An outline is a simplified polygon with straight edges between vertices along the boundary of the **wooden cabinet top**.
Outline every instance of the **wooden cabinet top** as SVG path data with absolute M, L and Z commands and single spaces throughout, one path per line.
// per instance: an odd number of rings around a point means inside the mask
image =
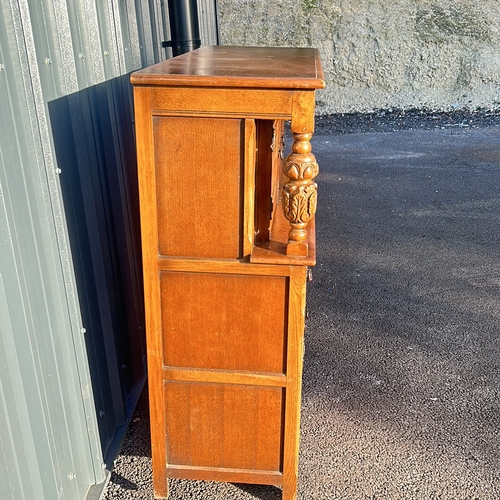
M 325 87 L 318 49 L 309 48 L 206 46 L 136 72 L 131 75 L 131 83 L 135 85 L 162 86 L 231 87 L 289 89 L 321 89 Z

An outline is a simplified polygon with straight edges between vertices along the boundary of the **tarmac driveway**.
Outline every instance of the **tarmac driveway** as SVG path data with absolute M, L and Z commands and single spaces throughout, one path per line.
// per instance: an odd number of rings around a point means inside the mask
M 320 166 L 317 226 L 318 260 L 308 291 L 308 318 L 306 329 L 299 490 L 299 499 L 450 499 L 500 499 L 500 127 L 483 129 L 414 131 L 314 136 L 313 149 Z M 105 499 L 152 499 L 146 397 L 140 404 L 118 460 Z M 276 500 L 281 497 L 277 488 L 171 480 L 171 500 L 247 499 Z

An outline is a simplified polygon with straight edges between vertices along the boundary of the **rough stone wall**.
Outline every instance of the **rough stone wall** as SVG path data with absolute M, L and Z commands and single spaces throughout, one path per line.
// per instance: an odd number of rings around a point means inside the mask
M 406 109 L 449 110 L 459 108 L 500 108 L 500 0 L 219 0 L 221 39 L 224 45 L 316 47 L 320 50 L 327 88 L 317 95 L 317 113 L 322 114 L 395 108 Z

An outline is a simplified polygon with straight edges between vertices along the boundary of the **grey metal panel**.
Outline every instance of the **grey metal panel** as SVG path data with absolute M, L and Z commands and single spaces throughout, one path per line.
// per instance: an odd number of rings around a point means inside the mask
M 130 72 L 141 67 L 141 56 L 139 46 L 139 37 L 135 4 L 135 0 L 121 0 L 119 3 L 119 23 L 122 32 L 124 57 L 125 61 L 125 72 Z
M 105 482 L 104 462 L 112 462 L 145 377 L 142 289 L 132 102 L 128 72 L 159 61 L 164 57 L 161 0 L 4 0 L 0 5 L 0 418 L 0 494 L 1 500 L 82 500 L 91 485 Z
M 6 0 L 0 4 L 0 422 L 0 495 L 1 499 L 82 500 L 92 484 L 102 483 L 107 475 L 101 466 L 105 458 L 111 462 L 145 374 L 141 300 L 140 250 L 134 184 L 132 117 L 130 88 L 126 71 L 154 62 L 160 56 L 157 46 L 159 20 L 153 10 L 154 0 L 121 2 L 101 2 L 97 0 Z M 84 192 L 86 216 L 95 212 L 94 226 L 102 237 L 93 250 L 93 266 L 99 259 L 103 275 L 93 275 L 95 285 L 87 302 L 76 280 L 75 246 L 66 224 L 73 219 L 63 206 L 60 177 L 68 175 L 68 164 L 55 157 L 53 132 L 65 122 L 56 125 L 49 111 L 52 101 L 73 95 L 69 134 L 75 149 L 84 150 L 92 176 L 93 197 Z M 85 333 L 82 316 L 90 308 L 102 335 L 94 355 Z M 91 87 L 108 79 L 103 87 Z
M 73 47 L 72 32 L 70 28 L 70 24 L 68 8 L 66 0 L 53 0 L 53 6 L 54 16 L 51 26 L 57 35 L 57 51 L 50 61 L 43 61 L 56 67 L 58 74 L 58 80 L 62 86 L 62 91 L 60 95 L 65 95 L 74 92 L 78 89 L 78 82 Z
M 118 41 L 116 35 L 116 30 L 113 7 L 113 3 L 110 1 L 102 2 L 97 0 L 96 4 L 103 58 L 103 63 L 106 81 L 121 74 L 120 63 L 118 51 Z
M 0 166 L 0 272 L 1 276 L 0 309 L 0 330 L 2 347 L 1 408 L 3 418 L 0 433 L 6 467 L 0 470 L 1 499 L 62 498 L 81 498 L 91 483 L 101 478 L 95 474 L 93 462 L 98 442 L 92 448 L 90 431 L 92 404 L 88 373 L 85 369 L 85 353 L 72 324 L 69 309 L 70 297 L 63 276 L 56 225 L 41 143 L 42 132 L 32 124 L 37 124 L 35 96 L 31 90 L 33 85 L 26 60 L 22 35 L 17 29 L 21 14 L 16 5 L 3 5 L 0 11 L 0 56 L 4 69 L 0 73 L 0 137 L 1 141 Z
M 200 30 L 200 34 L 202 42 L 202 45 L 219 45 L 218 34 L 217 9 L 217 4 L 216 0 L 198 0 L 198 6 Z
M 125 46 L 125 40 L 123 36 L 123 32 L 120 20 L 120 6 L 122 2 L 121 0 L 109 0 L 109 3 L 112 8 L 113 16 L 114 27 L 114 31 L 116 43 L 116 51 L 118 63 L 119 70 L 120 74 L 126 73 Z
M 0 342 L 0 416 L 2 424 L 0 428 L 0 499 L 16 499 L 35 498 L 34 491 L 43 491 L 41 474 L 42 470 L 38 465 L 36 455 L 33 451 L 35 447 L 32 430 L 26 432 L 25 427 L 29 419 L 29 412 L 27 407 L 22 379 L 22 371 L 15 343 L 16 338 L 15 331 L 22 329 L 24 316 L 23 311 L 9 311 L 7 300 L 7 292 L 18 304 L 22 304 L 22 297 L 19 287 L 7 286 L 1 273 L 0 276 L 0 329 L 1 335 Z M 9 265 L 14 267 L 12 243 L 7 222 L 5 199 L 0 183 L 0 253 L 2 260 L 2 266 Z M 5 165 L 4 159 L 0 157 L 1 167 Z
M 150 7 L 149 3 L 139 0 L 135 0 L 138 26 L 138 30 L 141 56 L 141 63 L 145 66 L 150 65 L 154 63 L 152 26 L 149 8 Z
M 99 82 L 103 80 L 104 76 L 104 72 L 102 60 L 102 52 L 100 46 L 100 39 L 97 24 L 97 15 L 94 3 L 83 0 L 75 2 L 67 2 L 69 26 L 63 28 L 70 31 L 74 62 L 78 77 L 78 86 L 80 89 Z M 53 0 L 43 0 L 49 3 Z
M 161 0 L 149 0 L 149 6 L 152 30 L 153 47 L 154 61 L 151 63 L 157 63 L 165 59 L 164 52 L 162 45 L 164 38 L 163 22 Z

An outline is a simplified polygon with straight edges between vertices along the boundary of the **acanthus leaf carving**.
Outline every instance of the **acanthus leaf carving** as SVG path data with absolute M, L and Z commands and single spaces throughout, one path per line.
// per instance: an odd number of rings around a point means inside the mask
M 295 143 L 292 147 L 292 152 L 288 157 L 283 167 L 283 172 L 289 180 L 283 187 L 283 211 L 285 216 L 289 222 L 291 227 L 289 234 L 289 243 L 299 242 L 300 243 L 305 241 L 307 237 L 307 224 L 315 215 L 317 203 L 317 186 L 313 179 L 319 174 L 319 168 L 314 156 L 310 152 L 310 145 L 309 140 L 313 134 L 293 134 Z

